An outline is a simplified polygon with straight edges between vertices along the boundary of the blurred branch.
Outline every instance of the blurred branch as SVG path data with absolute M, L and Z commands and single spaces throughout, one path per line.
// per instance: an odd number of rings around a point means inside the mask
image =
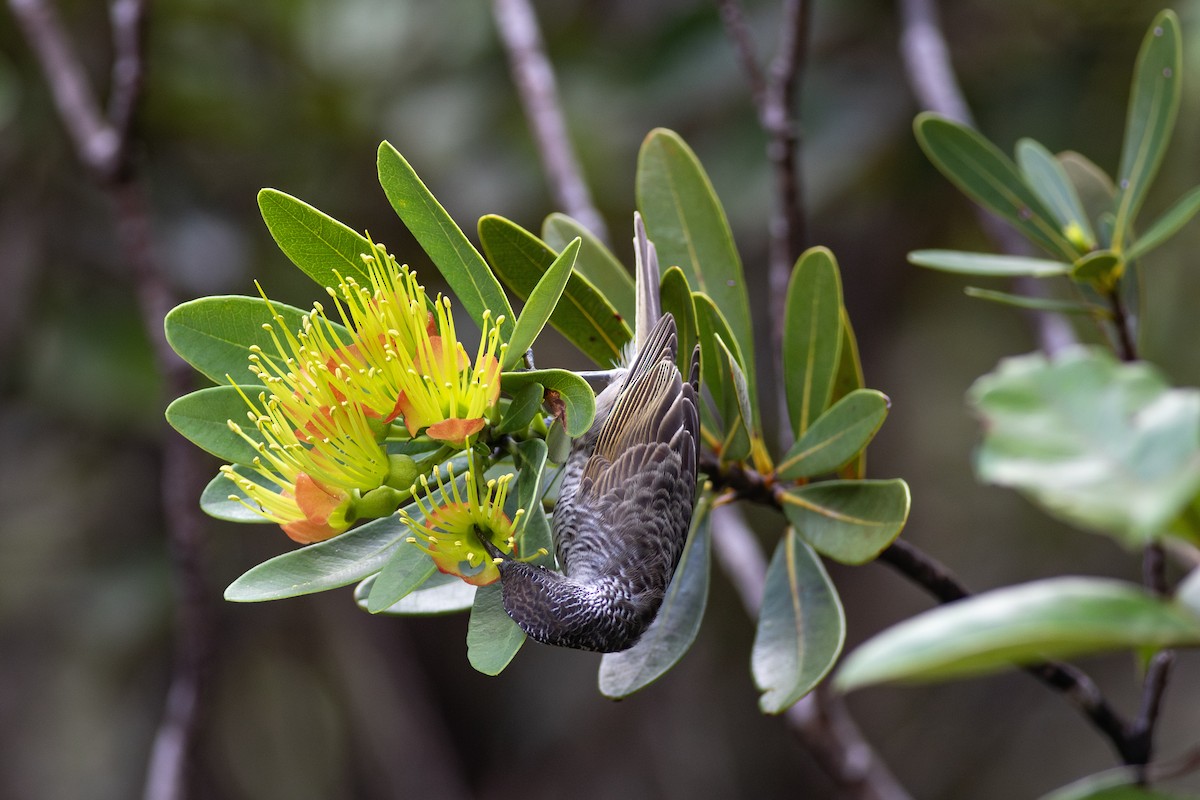
M 801 142 L 800 121 L 798 115 L 798 90 L 804 67 L 811 10 L 806 0 L 785 0 L 775 55 L 765 72 L 760 64 L 738 0 L 717 0 L 720 16 L 748 81 L 760 125 L 768 137 L 767 152 L 774 176 L 774 198 L 769 226 L 768 286 L 770 291 L 771 333 L 774 350 L 778 351 L 783 339 L 784 310 L 787 288 L 793 265 L 805 246 L 808 238 L 803 200 L 803 185 L 798 149 Z
M 819 687 L 788 709 L 783 716 L 793 732 L 846 797 L 858 800 L 907 800 L 911 797 L 898 782 L 864 738 L 840 698 Z M 713 545 L 716 557 L 738 593 L 749 616 L 756 620 L 761 607 L 767 564 L 757 539 L 747 526 L 738 508 L 726 505 L 713 510 Z
M 603 218 L 595 207 L 571 144 L 557 91 L 554 70 L 547 56 L 535 14 L 528 0 L 493 0 L 492 7 L 501 43 L 506 51 L 514 81 L 555 201 L 563 210 L 604 242 L 608 242 L 608 233 Z
M 131 130 L 145 79 L 144 38 L 147 7 L 143 0 L 114 0 L 110 8 L 113 61 L 108 116 L 103 116 L 80 59 L 74 50 L 54 5 L 46 0 L 9 0 L 9 5 L 36 56 L 80 162 L 89 170 L 112 204 L 119 243 L 137 293 L 142 319 L 170 399 L 190 390 L 192 370 L 168 347 L 161 320 L 176 301 L 153 251 L 148 210 L 130 158 Z M 200 452 L 170 432 L 163 441 L 160 491 L 177 595 L 177 637 L 166 707 L 150 754 L 145 791 L 146 800 L 171 800 L 187 796 L 187 776 L 212 636 L 211 612 L 206 596 L 200 540 L 203 524 L 195 499 L 205 479 Z

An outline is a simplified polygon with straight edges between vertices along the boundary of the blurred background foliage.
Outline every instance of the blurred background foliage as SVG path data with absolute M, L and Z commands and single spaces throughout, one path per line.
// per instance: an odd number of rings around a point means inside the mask
M 0 797 L 117 799 L 138 796 L 170 671 L 173 594 L 156 484 L 163 401 L 106 200 L 81 173 L 29 50 L 6 12 L 0 22 Z M 207 522 L 205 561 L 218 633 L 193 780 L 200 798 L 582 797 L 825 797 L 832 789 L 779 720 L 760 716 L 748 667 L 752 628 L 729 585 L 719 576 L 696 648 L 661 684 L 617 705 L 598 696 L 593 655 L 530 645 L 499 679 L 475 674 L 464 656 L 465 619 L 372 619 L 355 609 L 348 590 L 254 607 L 221 603 L 221 589 L 244 569 L 290 546 L 275 528 Z M 282 189 L 373 235 L 419 269 L 427 267 L 375 182 L 375 146 L 386 137 L 407 157 L 465 230 L 490 211 L 535 230 L 552 207 L 489 11 L 483 0 L 168 0 L 153 5 L 147 94 L 138 121 L 138 158 L 150 193 L 156 248 L 181 296 L 252 292 L 255 277 L 278 299 L 307 307 L 318 295 L 275 248 L 254 204 L 259 187 Z M 816 2 L 802 105 L 809 243 L 830 245 L 838 257 L 869 383 L 893 398 L 892 415 L 871 449 L 871 474 L 907 478 L 915 499 L 906 534 L 978 590 L 1065 572 L 1138 579 L 1138 560 L 1108 542 L 1049 521 L 1011 491 L 977 486 L 968 463 L 979 433 L 962 400 L 967 386 L 1001 357 L 1034 349 L 1033 327 L 1016 312 L 963 297 L 964 280 L 907 266 L 904 253 L 919 247 L 986 248 L 968 203 L 921 156 L 909 128 L 917 108 L 903 76 L 893 2 Z M 537 4 L 573 136 L 597 202 L 627 264 L 637 145 L 653 126 L 677 129 L 698 153 L 728 210 L 755 297 L 765 298 L 766 221 L 771 191 L 762 133 L 713 3 L 561 0 Z M 1144 28 L 1159 7 L 1140 0 L 964 1 L 941 4 L 955 64 L 982 131 L 1006 149 L 1026 134 L 1054 149 L 1077 149 L 1112 171 L 1118 158 L 1130 70 Z M 849 699 L 869 738 L 916 798 L 1030 797 L 1114 763 L 1105 743 L 1043 686 L 1020 673 L 936 687 L 871 689 Z M 1181 385 L 1200 385 L 1198 226 L 1147 258 L 1143 351 Z M 1179 2 L 1185 40 L 1185 101 L 1165 171 L 1148 202 L 1148 219 L 1197 182 L 1200 165 L 1200 6 Z M 848 608 L 849 647 L 930 602 L 884 567 L 830 567 Z M 1200 726 L 1200 657 L 1184 652 L 1160 728 L 1163 756 Z M 59 5 L 98 84 L 108 79 L 105 5 L 71 0 Z M 1135 664 L 1119 655 L 1085 662 L 1113 702 L 1133 708 Z M 773 42 L 779 11 L 774 0 L 747 0 L 760 49 Z M 571 353 L 544 350 L 539 362 L 571 365 Z

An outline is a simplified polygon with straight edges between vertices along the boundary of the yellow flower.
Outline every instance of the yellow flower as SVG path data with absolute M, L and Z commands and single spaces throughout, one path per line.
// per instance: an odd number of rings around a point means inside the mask
M 459 489 L 451 466 L 448 481 L 443 481 L 440 469 L 435 468 L 433 475 L 437 489 L 423 475 L 420 481 L 425 497 L 421 498 L 415 485 L 412 490 L 422 519 L 415 518 L 402 509 L 398 513 L 415 535 L 407 540 L 431 555 L 438 569 L 444 573 L 456 575 L 468 583 L 479 586 L 490 584 L 499 579 L 499 572 L 491 556 L 480 541 L 483 536 L 501 552 L 517 555 L 517 529 L 524 510 L 518 510 L 511 521 L 503 511 L 512 474 L 488 481 L 482 494 L 474 473 L 470 470 L 465 473 L 466 494 L 465 499 Z

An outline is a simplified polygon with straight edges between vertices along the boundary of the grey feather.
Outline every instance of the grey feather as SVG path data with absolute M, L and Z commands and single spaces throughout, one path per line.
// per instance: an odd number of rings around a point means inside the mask
M 676 368 L 676 327 L 672 315 L 659 317 L 627 372 L 597 396 L 597 416 L 592 428 L 575 442 L 563 470 L 563 480 L 553 517 L 553 532 L 561 573 L 511 559 L 499 563 L 505 609 L 533 639 L 555 645 L 606 652 L 623 650 L 633 645 L 654 619 L 679 560 L 687 536 L 693 509 L 699 438 L 697 399 L 699 366 L 697 349 L 686 382 Z

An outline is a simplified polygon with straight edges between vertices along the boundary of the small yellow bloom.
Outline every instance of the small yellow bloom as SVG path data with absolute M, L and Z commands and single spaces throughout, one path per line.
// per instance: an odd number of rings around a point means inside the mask
M 413 486 L 413 494 L 422 516 L 419 520 L 400 509 L 401 517 L 415 535 L 407 540 L 432 556 L 439 571 L 460 577 L 468 583 L 479 586 L 490 584 L 499 579 L 499 572 L 491 556 L 482 544 L 480 537 L 484 537 L 501 552 L 517 555 L 517 529 L 524 510 L 518 510 L 511 521 L 503 511 L 512 474 L 488 481 L 481 496 L 479 483 L 472 471 L 465 472 L 466 498 L 460 492 L 452 467 L 448 468 L 449 478 L 443 482 L 440 469 L 435 468 L 433 475 L 436 488 L 423 475 L 420 481 L 425 496 L 423 501 Z

